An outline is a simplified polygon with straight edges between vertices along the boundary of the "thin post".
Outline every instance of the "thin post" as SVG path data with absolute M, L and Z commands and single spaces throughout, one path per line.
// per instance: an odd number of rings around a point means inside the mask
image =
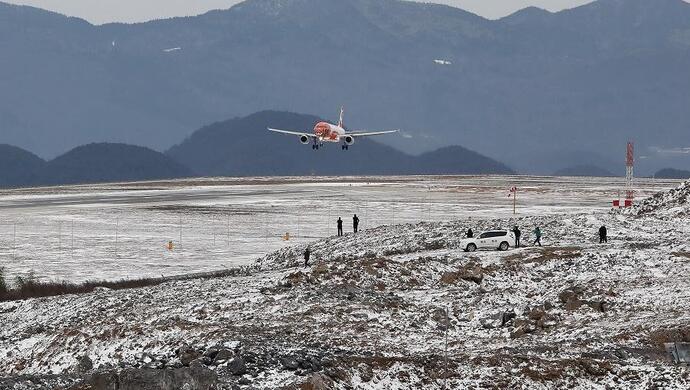
M 445 337 L 444 359 L 445 361 L 444 367 L 444 371 L 443 390 L 447 389 L 448 367 L 448 330 L 450 325 L 449 316 L 449 310 L 447 306 L 445 312 L 446 316 Z
M 13 225 L 13 257 L 15 261 L 16 259 L 16 220 Z
M 115 254 L 116 260 L 119 256 L 118 253 L 119 239 L 118 234 L 119 236 L 119 216 L 117 216 L 116 219 L 115 239 Z
M 513 194 L 513 215 L 517 214 L 517 187 L 515 187 L 515 191 Z
M 62 222 L 60 221 L 58 225 L 58 231 L 59 251 L 60 256 L 62 252 L 61 239 L 61 234 Z

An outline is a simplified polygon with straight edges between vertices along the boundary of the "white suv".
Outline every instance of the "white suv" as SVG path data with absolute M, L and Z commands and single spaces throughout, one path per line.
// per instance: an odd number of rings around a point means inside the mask
M 515 241 L 515 237 L 513 232 L 508 230 L 493 230 L 491 231 L 484 232 L 475 237 L 464 239 L 460 241 L 460 248 L 461 248 L 468 252 L 473 252 L 479 249 L 491 249 L 504 251 L 509 249 L 511 245 L 514 245 Z

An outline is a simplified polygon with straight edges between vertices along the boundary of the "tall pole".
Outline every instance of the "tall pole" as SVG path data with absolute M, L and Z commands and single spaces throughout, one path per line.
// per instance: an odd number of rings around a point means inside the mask
M 634 176 L 634 145 L 632 142 L 628 142 L 627 146 L 626 171 L 626 202 L 626 206 L 632 205 L 632 202 L 634 198 L 633 182 Z
M 60 221 L 58 226 L 58 230 L 59 252 L 59 256 L 60 258 L 62 253 L 61 238 L 61 234 L 62 222 Z
M 517 214 L 517 187 L 515 187 L 515 192 L 513 192 L 513 215 Z
M 16 220 L 13 225 L 13 257 L 15 261 L 16 259 Z

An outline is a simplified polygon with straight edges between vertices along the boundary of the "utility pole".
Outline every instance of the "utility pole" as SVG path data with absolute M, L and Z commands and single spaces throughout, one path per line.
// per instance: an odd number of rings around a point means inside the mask
M 512 196 L 513 198 L 513 213 L 514 215 L 516 214 L 516 210 L 517 192 L 517 188 L 518 187 L 514 186 L 510 189 L 509 197 Z

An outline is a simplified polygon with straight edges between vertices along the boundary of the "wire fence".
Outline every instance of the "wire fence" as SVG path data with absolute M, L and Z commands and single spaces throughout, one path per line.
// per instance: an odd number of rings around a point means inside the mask
M 34 272 L 40 279 L 79 281 L 97 279 L 111 279 L 168 276 L 182 273 L 212 271 L 249 263 L 262 255 L 287 245 L 296 245 L 337 234 L 336 219 L 343 218 L 345 233 L 352 231 L 352 218 L 355 213 L 360 218 L 359 230 L 385 225 L 447 219 L 446 206 L 431 203 L 428 197 L 418 202 L 372 201 L 356 202 L 346 198 L 329 202 L 327 207 L 297 207 L 293 205 L 275 204 L 246 207 L 208 207 L 162 206 L 157 208 L 65 209 L 63 213 L 31 214 L 0 223 L 0 264 L 9 276 Z

